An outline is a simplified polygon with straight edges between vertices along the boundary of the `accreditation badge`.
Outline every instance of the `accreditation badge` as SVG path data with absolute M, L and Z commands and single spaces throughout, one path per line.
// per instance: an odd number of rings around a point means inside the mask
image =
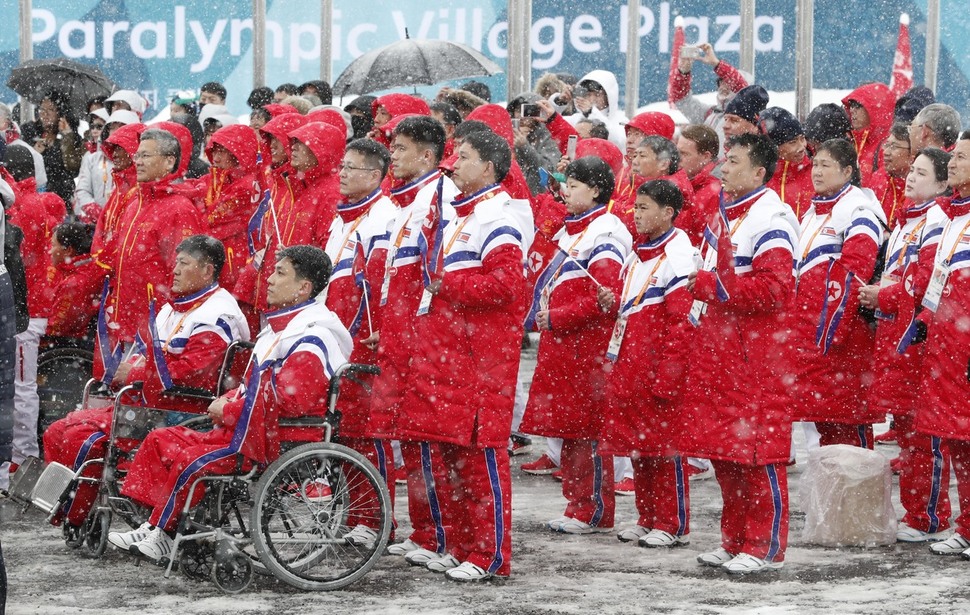
M 950 271 L 949 265 L 941 263 L 935 266 L 927 289 L 922 302 L 922 306 L 935 313 L 947 284 Z
M 879 285 L 880 289 L 886 288 L 893 285 L 901 282 L 901 277 L 893 273 L 884 273 L 881 277 Z M 888 314 L 881 311 L 880 309 L 876 308 L 874 314 L 877 319 L 889 321 L 895 320 L 895 314 Z
M 706 312 L 707 308 L 707 303 L 699 300 L 694 300 L 691 310 L 688 316 L 688 320 L 693 326 L 698 327 L 700 324 L 701 319 Z
M 620 315 L 615 323 L 609 344 L 606 356 L 609 361 L 614 362 L 617 360 L 619 351 L 623 340 L 628 319 L 627 315 Z
M 433 295 L 426 288 L 422 294 L 421 300 L 417 311 L 417 315 L 420 316 L 428 314 L 430 310 L 430 306 L 432 301 Z

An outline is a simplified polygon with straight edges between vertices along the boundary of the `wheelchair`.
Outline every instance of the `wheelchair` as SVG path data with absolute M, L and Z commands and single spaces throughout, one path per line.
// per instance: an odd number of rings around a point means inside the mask
M 248 588 L 256 573 L 269 574 L 301 590 L 336 590 L 353 583 L 368 572 L 385 550 L 392 528 L 391 505 L 386 484 L 378 472 L 361 454 L 336 442 L 340 416 L 337 404 L 342 378 L 359 381 L 358 376 L 380 373 L 376 366 L 345 364 L 331 377 L 326 416 L 278 420 L 281 431 L 291 428 L 310 429 L 321 435 L 319 442 L 284 443 L 282 455 L 265 467 L 253 467 L 246 473 L 240 456 L 236 474 L 205 476 L 194 481 L 181 514 L 172 552 L 165 571 L 167 578 L 176 567 L 190 579 L 210 578 L 223 592 L 236 593 Z M 75 472 L 58 464 L 24 463 L 11 485 L 10 496 L 45 510 L 52 519 L 71 495 L 72 486 L 84 481 L 99 482 L 99 500 L 76 535 L 65 535 L 68 544 L 95 558 L 104 553 L 113 516 L 117 515 L 133 528 L 145 521 L 148 512 L 119 494 L 123 473 L 119 466 L 125 454 L 117 448 L 118 439 L 143 436 L 166 421 L 166 411 L 135 406 L 129 402 L 139 392 L 137 386 L 127 386 L 110 400 L 114 407 L 107 459 L 86 461 L 105 464 L 100 480 L 83 477 L 84 466 Z M 369 540 L 361 540 L 352 532 L 361 525 L 370 529 Z M 227 351 L 222 374 L 230 374 L 234 359 Z M 89 384 L 85 391 L 86 403 L 101 394 Z M 206 495 L 193 507 L 195 491 L 204 488 Z M 201 391 L 172 391 L 202 398 Z M 188 422 L 196 428 L 201 416 Z
M 38 355 L 37 384 L 39 403 L 38 436 L 42 434 L 51 423 L 62 418 L 75 409 L 82 402 L 86 385 L 92 371 L 94 361 L 93 344 L 88 338 L 74 338 L 44 337 L 41 341 Z

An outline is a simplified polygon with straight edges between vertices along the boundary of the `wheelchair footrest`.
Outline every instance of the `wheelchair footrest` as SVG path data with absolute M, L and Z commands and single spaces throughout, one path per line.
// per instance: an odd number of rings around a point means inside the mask
M 35 506 L 48 514 L 53 513 L 61 504 L 64 495 L 76 477 L 72 469 L 56 462 L 52 462 L 44 467 L 32 489 L 30 496 L 30 502 Z
M 109 504 L 112 510 L 113 510 L 123 517 L 135 517 L 139 515 L 139 511 L 129 498 L 112 496 L 108 498 Z

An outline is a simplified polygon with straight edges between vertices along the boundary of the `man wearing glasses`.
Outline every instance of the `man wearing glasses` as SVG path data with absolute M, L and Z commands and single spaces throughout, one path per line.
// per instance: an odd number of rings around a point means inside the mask
M 905 184 L 915 150 L 912 150 L 909 137 L 910 129 L 904 124 L 897 123 L 893 125 L 890 135 L 882 145 L 883 166 L 873 174 L 870 186 L 880 202 L 886 215 L 888 227 L 893 228 L 899 215 L 905 210 Z

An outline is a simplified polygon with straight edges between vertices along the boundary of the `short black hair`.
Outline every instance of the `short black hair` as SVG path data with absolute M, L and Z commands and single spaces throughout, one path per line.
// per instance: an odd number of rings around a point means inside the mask
M 183 240 L 176 248 L 176 253 L 184 252 L 197 259 L 203 264 L 213 264 L 213 277 L 214 281 L 218 281 L 226 259 L 226 252 L 223 243 L 219 240 L 211 236 L 199 234 L 191 236 Z
M 825 103 L 817 106 L 812 110 L 803 125 L 808 140 L 821 143 L 833 138 L 844 138 L 852 129 L 850 120 L 843 107 L 832 103 Z
M 766 171 L 763 181 L 766 185 L 771 179 L 777 166 L 778 154 L 777 148 L 767 135 L 746 133 L 729 138 L 725 145 L 725 151 L 729 150 L 736 146 L 748 148 L 748 158 L 755 167 L 763 167 Z
M 605 140 L 609 140 L 609 129 L 602 120 L 589 118 L 585 118 L 580 120 L 577 124 L 582 123 L 590 124 L 589 134 L 591 138 L 597 138 Z
M 328 255 L 320 248 L 308 245 L 298 245 L 285 248 L 277 252 L 276 257 L 277 263 L 284 259 L 289 260 L 294 269 L 297 279 L 310 281 L 312 285 L 311 295 L 315 297 L 327 287 L 332 271 L 332 262 Z
M 568 178 L 572 178 L 585 184 L 599 189 L 599 203 L 606 203 L 611 199 L 615 186 L 615 179 L 612 169 L 607 163 L 597 156 L 585 156 L 572 162 L 566 167 L 564 175 Z
M 65 222 L 54 228 L 54 236 L 58 242 L 65 248 L 74 250 L 75 255 L 90 254 L 95 229 L 94 225 L 77 222 Z
M 275 91 L 277 93 L 284 93 L 288 95 L 298 95 L 299 91 L 298 87 L 292 83 L 285 83 L 278 86 Z
M 223 84 L 214 81 L 212 82 L 208 82 L 202 85 L 199 91 L 217 95 L 225 101 L 227 97 L 227 90 Z
M 850 181 L 854 186 L 861 187 L 861 175 L 858 163 L 858 157 L 854 144 L 846 139 L 836 138 L 827 141 L 820 145 L 816 153 L 816 156 L 823 151 L 828 153 L 836 162 L 842 168 L 851 167 L 852 171 Z
M 445 124 L 456 126 L 462 123 L 463 119 L 460 113 L 456 107 L 450 103 L 438 101 L 431 104 L 429 107 L 432 113 L 441 113 Z
M 650 198 L 662 207 L 671 207 L 675 211 L 672 219 L 676 219 L 683 207 L 683 195 L 677 185 L 668 180 L 660 179 L 644 182 L 637 190 L 637 196 L 645 196 Z
M 934 173 L 934 177 L 937 181 L 946 182 L 948 178 L 948 164 L 952 156 L 950 153 L 935 147 L 926 147 L 917 152 L 914 160 L 920 156 L 926 156 L 933 165 Z
M 440 123 L 429 116 L 420 115 L 407 117 L 400 121 L 394 131 L 394 136 L 402 135 L 431 150 L 435 157 L 435 163 L 439 163 L 443 156 L 446 137 L 444 130 Z
M 332 104 L 332 89 L 329 83 L 323 80 L 312 80 L 301 84 L 298 88 L 298 92 L 301 96 L 306 94 L 306 90 L 311 87 L 316 90 L 316 95 L 320 100 L 322 105 L 328 105 Z
M 466 120 L 457 126 L 453 135 L 454 140 L 463 140 L 469 135 L 475 132 L 480 132 L 484 131 L 489 132 L 494 132 L 488 124 L 478 120 Z
M 273 97 L 274 93 L 272 89 L 266 86 L 261 86 L 252 90 L 247 100 L 247 105 L 253 110 L 261 108 L 273 102 Z
M 381 180 L 386 176 L 390 162 L 390 154 L 387 148 L 382 144 L 369 138 L 360 138 L 348 143 L 345 151 L 354 151 L 360 153 L 364 158 L 368 165 L 379 168 L 381 172 Z
M 492 131 L 479 131 L 468 135 L 464 140 L 464 145 L 468 145 L 476 151 L 483 162 L 491 162 L 495 170 L 495 181 L 500 184 L 508 175 L 512 162 L 512 153 L 507 141 Z

